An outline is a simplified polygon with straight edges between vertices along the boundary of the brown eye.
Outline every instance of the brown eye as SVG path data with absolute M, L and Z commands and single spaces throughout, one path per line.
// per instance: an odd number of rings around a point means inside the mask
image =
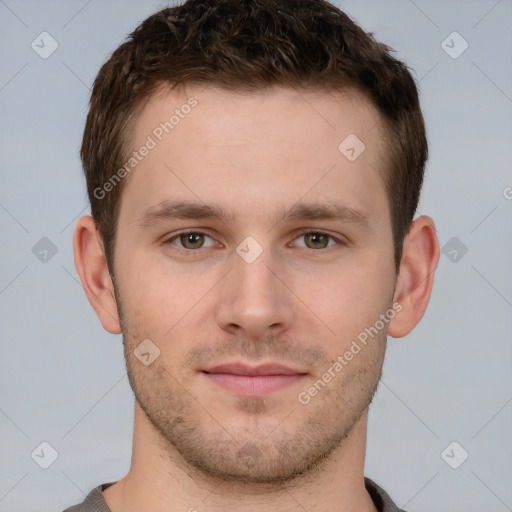
M 330 246 L 335 245 L 341 243 L 340 240 L 331 235 L 327 233 L 319 232 L 304 231 L 300 234 L 296 240 L 304 240 L 304 243 L 296 245 L 310 249 L 324 249 Z
M 311 233 L 304 235 L 307 247 L 315 249 L 328 247 L 327 246 L 330 236 L 320 233 Z
M 177 234 L 169 238 L 165 242 L 166 244 L 178 246 L 176 247 L 179 249 L 192 251 L 190 250 L 196 250 L 213 246 L 216 243 L 205 233 L 194 231 L 185 231 Z
M 196 249 L 201 248 L 204 243 L 204 235 L 200 233 L 186 233 L 179 236 L 180 241 L 184 248 L 191 249 Z

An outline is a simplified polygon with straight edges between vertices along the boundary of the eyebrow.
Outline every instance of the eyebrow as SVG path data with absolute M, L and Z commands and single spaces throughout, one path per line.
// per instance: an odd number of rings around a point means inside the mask
M 139 226 L 146 227 L 159 222 L 174 219 L 207 219 L 220 220 L 224 222 L 234 222 L 235 215 L 219 205 L 192 202 L 188 201 L 172 201 L 166 200 L 153 207 L 148 208 L 139 218 L 137 222 Z M 333 203 L 298 203 L 287 211 L 282 212 L 276 223 L 283 221 L 326 220 L 334 220 L 370 226 L 368 213 L 349 207 Z

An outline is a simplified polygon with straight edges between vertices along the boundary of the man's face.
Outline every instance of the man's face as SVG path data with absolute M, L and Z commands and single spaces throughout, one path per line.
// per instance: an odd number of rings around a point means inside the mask
M 206 473 L 233 480 L 257 482 L 284 481 L 311 468 L 338 447 L 367 408 L 377 387 L 385 352 L 386 325 L 346 357 L 356 339 L 392 307 L 395 276 L 389 206 L 382 177 L 385 149 L 378 114 L 365 100 L 354 94 L 342 97 L 280 89 L 245 96 L 210 87 L 179 92 L 160 92 L 149 99 L 136 123 L 130 148 L 137 150 L 151 139 L 155 144 L 130 173 L 123 191 L 115 249 L 116 294 L 121 318 L 129 378 L 137 400 L 173 460 L 177 455 Z M 133 353 L 146 338 L 161 352 L 148 367 Z M 180 110 L 180 119 L 168 133 L 159 129 L 191 96 L 198 105 Z M 171 216 L 171 209 L 157 211 L 176 202 L 197 204 L 181 217 Z M 216 207 L 231 218 L 192 217 L 207 205 Z M 352 133 L 366 145 L 362 154 L 352 135 L 342 153 L 337 146 Z M 339 217 L 326 218 L 321 207 L 338 207 Z

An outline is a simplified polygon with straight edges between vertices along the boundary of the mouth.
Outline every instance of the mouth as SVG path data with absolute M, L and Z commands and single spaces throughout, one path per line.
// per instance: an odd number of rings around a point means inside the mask
M 307 373 L 278 363 L 270 363 L 256 366 L 252 366 L 241 363 L 234 363 L 215 366 L 202 371 L 208 380 L 218 386 L 226 390 L 239 395 L 248 396 L 265 396 L 291 386 L 300 382 L 306 377 Z

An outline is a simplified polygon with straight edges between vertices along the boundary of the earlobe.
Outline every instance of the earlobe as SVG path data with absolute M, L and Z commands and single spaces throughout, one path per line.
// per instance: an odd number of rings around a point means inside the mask
M 104 328 L 109 332 L 115 334 L 122 333 L 113 289 L 113 284 L 108 269 L 99 231 L 93 218 L 88 215 L 80 218 L 77 223 L 75 230 L 73 243 L 75 266 L 80 277 L 84 290 L 91 305 L 97 314 Z
M 390 322 L 388 328 L 388 335 L 398 338 L 407 335 L 419 322 L 425 313 L 432 291 L 435 271 L 439 260 L 440 251 L 434 223 L 429 216 L 421 216 L 413 221 L 411 228 L 404 241 L 401 264 L 394 296 L 394 302 L 401 305 L 400 311 Z

